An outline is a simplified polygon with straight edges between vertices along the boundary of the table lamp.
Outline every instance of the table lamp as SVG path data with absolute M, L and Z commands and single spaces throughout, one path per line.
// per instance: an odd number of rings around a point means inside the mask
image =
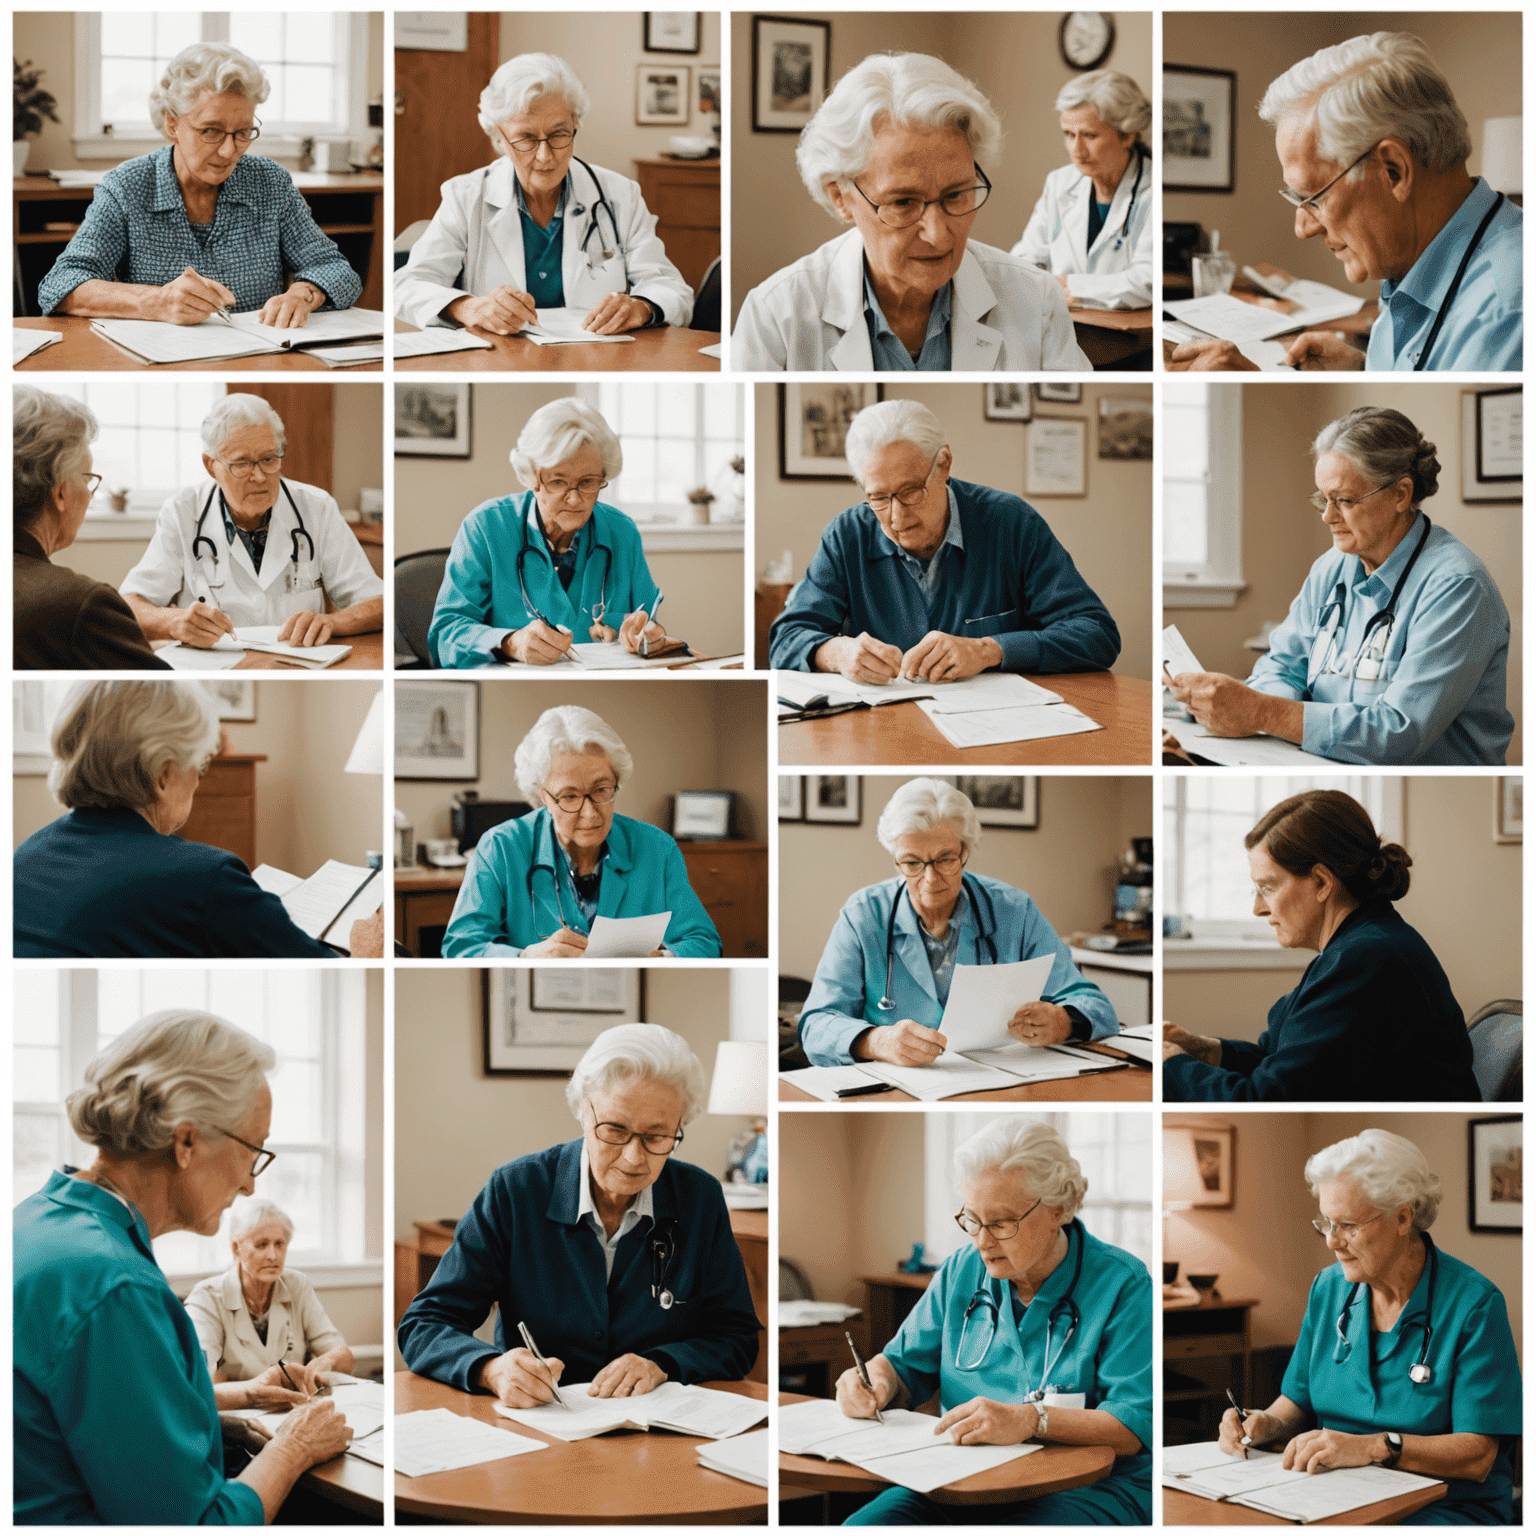
M 1481 162 L 1481 174 L 1493 190 L 1509 195 L 1516 204 L 1521 203 L 1522 181 L 1522 141 L 1523 117 L 1490 118 L 1484 121 Z
M 344 770 L 348 773 L 382 775 L 384 770 L 383 731 L 383 689 L 374 695 L 364 722 L 356 738 Z
M 1163 1191 L 1165 1287 L 1176 1285 L 1178 1262 L 1168 1260 L 1167 1219 L 1170 1215 L 1193 1209 L 1204 1188 L 1195 1153 L 1193 1135 L 1187 1127 L 1164 1127 L 1163 1132 Z M 1171 1263 L 1173 1274 L 1167 1273 Z
M 728 1168 L 724 1177 L 726 1183 L 768 1183 L 768 1164 L 766 1128 L 767 1077 L 767 1046 L 765 1041 L 721 1041 L 718 1046 L 707 1111 L 711 1114 L 748 1115 L 754 1118 L 753 1126 L 732 1138 L 728 1151 Z

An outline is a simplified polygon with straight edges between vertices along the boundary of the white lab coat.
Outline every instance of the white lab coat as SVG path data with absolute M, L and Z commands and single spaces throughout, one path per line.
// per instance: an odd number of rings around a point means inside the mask
M 282 484 L 291 494 L 314 546 L 313 557 L 303 536 L 298 537 L 298 565 L 292 560 L 295 511 L 280 489 L 274 505 L 261 570 L 257 572 L 242 540 L 236 539 L 232 551 L 226 538 L 215 482 L 210 479 L 181 490 L 163 504 L 147 550 L 119 588 L 125 594 L 135 594 L 160 607 L 191 607 L 200 597 L 222 609 L 236 626 L 281 624 L 293 612 L 325 612 L 327 595 L 338 610 L 383 594 L 384 586 L 331 496 L 321 488 L 284 478 Z M 201 533 L 214 547 L 216 558 L 200 543 L 197 561 L 191 555 L 198 518 L 206 504 Z
M 747 294 L 731 336 L 732 368 L 743 371 L 874 371 L 874 360 L 864 313 L 864 246 L 857 229 L 846 232 L 775 274 Z M 1090 370 L 1091 365 L 1077 344 L 1065 296 L 1055 281 L 1018 257 L 971 240 L 954 279 L 951 314 L 952 371 Z
M 521 223 L 512 164 L 504 156 L 487 168 L 447 180 L 441 187 L 441 207 L 413 247 L 407 265 L 393 277 L 395 316 L 420 328 L 454 325 L 443 313 L 449 304 L 469 294 L 480 297 L 504 285 L 526 292 Z M 567 307 L 590 309 L 607 294 L 629 292 L 657 303 L 669 325 L 687 326 L 692 314 L 694 294 L 668 257 L 637 183 L 606 169 L 593 166 L 597 182 L 573 159 L 570 169 L 571 194 L 563 221 L 562 276 Z M 598 208 L 598 184 L 608 199 L 606 207 Z M 608 216 L 610 206 L 615 216 L 618 240 Z M 591 230 L 585 254 L 581 244 Z
M 201 1282 L 189 1294 L 184 1304 L 196 1332 L 212 1377 L 223 1364 L 228 1381 L 250 1381 L 280 1361 L 303 1363 L 346 1345 L 344 1337 L 328 1317 L 309 1278 L 297 1270 L 285 1270 L 276 1280 L 267 1315 L 267 1337 L 263 1343 L 256 1329 L 243 1294 L 238 1264 Z
M 1087 229 L 1094 184 L 1072 164 L 1050 172 L 1022 236 L 1011 253 L 1054 275 L 1067 275 L 1073 300 L 1088 309 L 1143 309 L 1153 304 L 1153 207 L 1151 158 L 1133 154 L 1116 190 L 1107 217 L 1091 249 L 1087 248 Z M 1128 210 L 1131 215 L 1129 228 L 1122 234 Z M 1140 188 L 1135 186 L 1140 166 Z

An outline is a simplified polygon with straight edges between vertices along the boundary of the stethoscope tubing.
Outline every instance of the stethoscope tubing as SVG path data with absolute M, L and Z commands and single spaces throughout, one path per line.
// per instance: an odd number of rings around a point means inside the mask
M 207 545 L 215 577 L 218 570 L 218 550 L 211 538 L 202 531 L 215 495 L 219 497 L 222 511 L 228 510 L 222 489 L 216 484 L 210 489 L 194 527 L 194 536 L 191 546 L 191 554 L 194 564 L 200 560 L 199 545 Z M 307 558 L 312 563 L 317 559 L 314 542 L 304 522 L 302 514 L 286 482 L 280 480 L 280 487 L 294 514 L 296 526 L 291 530 L 291 561 L 296 571 L 299 564 L 299 541 L 301 536 L 307 546 Z
M 614 250 L 600 246 L 600 255 L 604 263 L 611 261 L 615 255 L 622 252 L 622 241 L 617 224 L 616 214 L 593 168 L 581 158 L 573 155 L 574 162 L 583 168 L 592 182 L 597 194 L 580 248 L 582 254 L 587 260 L 589 271 L 594 269 L 588 246 L 594 232 L 600 235 L 599 216 L 606 209 L 614 237 Z M 631 291 L 631 283 L 626 260 L 625 265 L 625 292 L 627 296 Z M 578 204 L 573 212 L 577 215 L 585 211 L 584 205 Z
M 1073 1271 L 1065 1292 L 1052 1306 L 1047 1318 L 1044 1362 L 1039 1387 L 1025 1395 L 1023 1402 L 1038 1402 L 1044 1399 L 1051 1373 L 1080 1326 L 1081 1314 L 1074 1298 L 1075 1287 L 1080 1280 L 1085 1244 L 1079 1221 L 1074 1217 L 1067 1228 L 1069 1245 L 1075 1244 Z M 960 1336 L 956 1342 L 953 1359 L 957 1370 L 968 1372 L 978 1370 L 988 1355 L 1001 1325 L 1001 1305 L 991 1293 L 989 1280 L 974 1291 L 963 1316 Z M 981 1352 L 969 1366 L 962 1359 L 971 1314 L 981 1305 L 986 1306 L 990 1315 L 991 1327 Z M 1051 1348 L 1056 1320 L 1064 1307 L 1070 1316 L 1067 1331 L 1053 1355 Z
M 904 878 L 897 876 L 898 888 L 895 892 L 887 923 L 886 944 L 886 970 L 884 991 L 876 1006 L 883 1012 L 893 1012 L 896 1006 L 890 990 L 893 973 L 894 949 L 897 914 L 903 893 L 911 900 Z M 998 964 L 998 956 L 995 939 L 997 928 L 995 908 L 991 894 L 986 891 L 979 881 L 962 872 L 962 891 L 967 889 L 966 883 L 969 878 L 979 894 L 985 896 L 987 905 L 987 926 L 983 926 L 983 921 L 980 903 L 973 898 L 976 907 L 979 942 L 986 944 L 991 957 L 990 964 Z
M 1433 1335 L 1432 1318 L 1435 1288 L 1438 1276 L 1438 1250 L 1428 1232 L 1421 1232 L 1420 1236 L 1426 1247 L 1429 1272 L 1423 1314 L 1400 1318 L 1397 1326 L 1404 1328 L 1418 1326 L 1424 1331 L 1418 1360 L 1409 1369 L 1410 1380 L 1416 1385 L 1422 1385 L 1432 1380 L 1432 1371 L 1427 1362 Z M 1333 1356 L 1334 1364 L 1346 1364 L 1352 1351 L 1347 1332 L 1350 1312 L 1366 1282 L 1355 1282 L 1350 1287 L 1336 1321 L 1336 1340 Z
M 537 547 L 530 538 L 526 516 L 521 523 L 522 542 L 515 564 L 515 571 L 525 611 L 551 629 L 559 628 L 533 603 L 525 581 L 524 562 Z M 591 610 L 597 622 L 606 623 L 607 604 L 606 585 L 611 576 L 612 562 L 612 548 L 602 542 L 597 525 L 597 510 L 595 506 L 589 520 L 592 526 L 594 551 L 602 551 L 605 563 L 604 574 L 599 587 L 598 604 Z M 556 573 L 556 566 L 536 503 L 532 513 L 539 523 L 542 552 L 549 561 L 551 572 Z

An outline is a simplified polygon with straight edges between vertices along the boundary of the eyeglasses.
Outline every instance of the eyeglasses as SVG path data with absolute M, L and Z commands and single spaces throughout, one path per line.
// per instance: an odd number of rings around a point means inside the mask
M 88 473 L 81 476 L 85 483 L 89 498 L 94 498 L 103 480 L 103 476 L 98 473 Z
M 1315 218 L 1319 215 L 1318 205 L 1323 197 L 1341 180 L 1363 161 L 1371 155 L 1379 145 L 1379 140 L 1341 172 L 1319 191 L 1310 195 L 1303 195 L 1285 186 L 1278 189 L 1281 196 L 1296 209 L 1306 211 Z
M 1016 1237 L 1021 1225 L 1043 1201 L 1039 1200 L 1018 1218 L 984 1223 L 964 1208 L 954 1216 L 955 1221 L 966 1234 L 973 1237 L 984 1231 L 989 1232 L 997 1241 L 1008 1241 Z
M 1252 885 L 1254 897 L 1267 906 L 1278 888 L 1276 884 L 1264 883 Z
M 895 866 L 906 880 L 920 879 L 930 867 L 942 876 L 949 876 L 964 863 L 964 855 L 948 852 L 934 859 L 924 860 L 913 857 L 895 859 Z
M 1325 1218 L 1314 1218 L 1310 1224 L 1324 1239 L 1337 1235 L 1346 1243 L 1352 1242 L 1360 1229 L 1381 1218 L 1386 1212 L 1380 1212 L 1375 1216 L 1361 1222 L 1349 1222 L 1337 1223 Z
M 574 130 L 560 129 L 544 137 L 522 137 L 506 141 L 513 154 L 521 158 L 533 157 L 541 145 L 547 145 L 553 155 L 557 155 L 563 152 L 573 144 L 576 134 Z
M 610 1145 L 625 1146 L 632 1140 L 639 1140 L 647 1153 L 654 1155 L 668 1155 L 685 1139 L 681 1127 L 675 1133 L 644 1133 L 633 1131 L 624 1125 L 612 1122 L 596 1122 L 594 1109 L 594 1133 L 599 1140 Z
M 279 470 L 284 458 L 283 454 L 271 454 L 254 461 L 247 460 L 225 461 L 215 457 L 214 461 L 223 464 L 237 480 L 247 479 L 257 467 L 265 475 L 270 476 Z
M 244 1146 L 256 1156 L 251 1172 L 251 1178 L 259 1177 L 273 1162 L 277 1154 L 262 1147 L 253 1145 L 229 1130 L 220 1130 L 220 1133 Z
M 559 499 L 565 499 L 574 492 L 580 499 L 585 500 L 594 497 L 610 483 L 605 477 L 583 477 L 574 483 L 559 479 L 539 480 L 539 489 Z
M 261 129 L 258 124 L 249 128 L 236 130 L 228 130 L 212 126 L 194 130 L 199 140 L 203 145 L 211 148 L 221 146 L 226 139 L 233 139 L 239 147 L 246 147 L 260 136 Z
M 1331 496 L 1320 493 L 1313 493 L 1308 499 L 1313 508 L 1320 514 L 1325 514 L 1330 504 L 1347 513 L 1363 501 L 1371 498 L 1398 482 L 1394 481 L 1385 483 L 1362 495 L 1353 497 Z
M 584 802 L 589 801 L 596 807 L 606 806 L 614 801 L 620 788 L 615 785 L 600 785 L 587 792 L 572 790 L 563 791 L 558 794 L 552 794 L 546 790 L 540 791 L 564 813 L 574 814 L 580 811 Z
M 926 200 L 915 197 L 900 197 L 883 204 L 875 203 L 853 179 L 851 184 L 874 210 L 882 223 L 894 228 L 910 227 L 922 219 L 928 207 L 937 204 L 946 216 L 957 218 L 975 214 L 986 201 L 992 189 L 990 182 L 978 164 L 973 163 L 973 168 L 980 179 L 980 184 L 951 190 L 934 199 Z
M 909 485 L 889 494 L 873 494 L 866 492 L 866 502 L 875 513 L 882 514 L 888 511 L 893 501 L 908 509 L 918 505 L 926 498 L 931 481 L 936 470 L 939 455 L 935 455 L 928 474 L 920 484 Z

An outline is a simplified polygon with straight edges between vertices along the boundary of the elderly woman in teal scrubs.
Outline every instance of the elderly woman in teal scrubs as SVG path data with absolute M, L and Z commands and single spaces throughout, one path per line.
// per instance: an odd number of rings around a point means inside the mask
M 921 1405 L 938 1389 L 943 1412 L 934 1433 L 949 1430 L 955 1444 L 1008 1445 L 1032 1442 L 1111 1447 L 1116 1458 L 1109 1476 L 1098 1483 L 1013 1504 L 950 1506 L 892 1486 L 852 1516 L 848 1524 L 1150 1524 L 1151 1281 L 1140 1259 L 1091 1236 L 1076 1218 L 1088 1187 L 1079 1165 L 1054 1129 L 1038 1122 L 1006 1117 L 992 1122 L 956 1149 L 954 1178 L 964 1201 L 956 1219 L 972 1241 L 945 1261 L 890 1345 L 867 1363 L 872 1390 L 850 1369 L 837 1381 L 837 1402 L 849 1417 L 872 1418 L 877 1409 Z
M 1503 1294 L 1472 1267 L 1437 1248 L 1430 1236 L 1443 1185 L 1416 1144 L 1389 1132 L 1371 1128 L 1322 1150 L 1306 1162 L 1305 1176 L 1322 1214 L 1313 1222 L 1338 1262 L 1316 1277 L 1279 1397 L 1266 1410 L 1242 1417 L 1229 1408 L 1220 1425 L 1220 1444 L 1230 1455 L 1244 1455 L 1241 1440 L 1283 1452 L 1285 1467 L 1309 1471 L 1377 1464 L 1447 1481 L 1447 1495 L 1401 1522 L 1409 1524 L 1513 1524 L 1512 1442 L 1522 1431 L 1522 1379 Z
M 212 1236 L 238 1193 L 253 1194 L 255 1177 L 273 1156 L 262 1148 L 272 1120 L 272 1097 L 264 1076 L 276 1063 L 271 1048 L 213 1015 L 176 1009 L 148 1016 L 118 1037 L 85 1068 L 85 1084 L 66 1101 L 73 1134 L 98 1150 L 89 1170 L 66 1168 L 14 1209 L 14 1491 L 16 1524 L 258 1525 L 271 1522 L 302 1472 L 343 1452 L 352 1433 L 329 1400 L 297 1405 L 237 1479 L 226 1479 L 214 1390 L 194 1326 L 155 1260 L 152 1239 L 177 1230 Z

